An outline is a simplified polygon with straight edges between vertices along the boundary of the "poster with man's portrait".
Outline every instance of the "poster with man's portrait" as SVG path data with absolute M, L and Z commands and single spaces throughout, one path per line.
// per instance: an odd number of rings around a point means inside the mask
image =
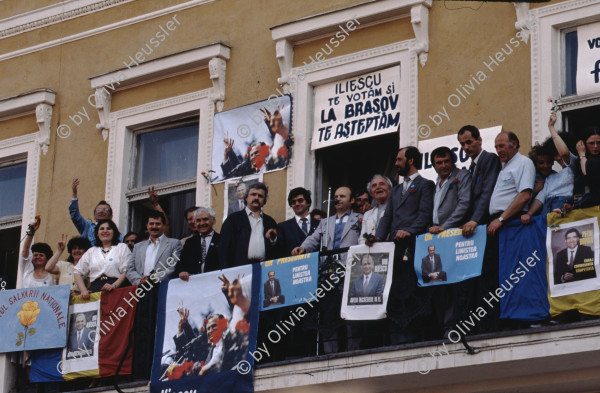
M 559 225 L 558 228 L 547 228 L 547 247 L 549 262 L 549 282 L 551 297 L 556 297 L 600 289 L 599 262 L 598 222 L 596 218 L 592 218 Z
M 246 192 L 250 186 L 263 181 L 263 176 L 262 172 L 257 174 L 238 178 L 229 179 L 225 181 L 225 186 L 224 209 L 223 220 L 225 220 L 229 215 L 238 211 L 244 210 L 245 207 L 244 198 Z
M 67 346 L 64 348 L 62 358 L 62 369 L 64 374 L 94 370 L 98 370 L 98 345 L 100 338 L 100 334 L 98 330 L 100 319 L 100 301 L 99 296 L 97 301 L 70 305 L 69 310 L 69 331 L 67 341 Z
M 292 105 L 291 96 L 287 95 L 278 96 L 272 95 L 269 99 L 215 114 L 214 121 L 213 148 L 211 162 L 211 167 L 214 172 L 212 179 L 213 183 L 221 182 L 227 179 L 247 176 L 286 168 L 289 162 L 293 141 L 291 124 L 292 112 Z
M 365 245 L 350 247 L 347 256 L 341 315 L 342 319 L 353 320 L 369 320 L 385 318 L 387 301 L 393 273 L 394 242 L 376 243 L 372 248 Z

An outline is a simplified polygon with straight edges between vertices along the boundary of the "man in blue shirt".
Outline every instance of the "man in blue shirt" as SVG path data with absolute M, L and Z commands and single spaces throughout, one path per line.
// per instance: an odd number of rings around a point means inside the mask
M 80 182 L 78 178 L 75 178 L 72 183 L 72 199 L 69 208 L 71 219 L 80 234 L 89 240 L 93 246 L 96 246 L 94 232 L 97 221 L 103 219 L 112 219 L 113 213 L 111 206 L 104 200 L 100 201 L 96 206 L 94 210 L 94 221 L 87 220 L 80 214 L 77 195 L 77 189 Z M 120 239 L 122 241 L 121 236 Z

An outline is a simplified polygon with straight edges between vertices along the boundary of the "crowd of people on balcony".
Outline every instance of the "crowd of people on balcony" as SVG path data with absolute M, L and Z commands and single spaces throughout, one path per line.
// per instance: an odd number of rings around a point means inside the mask
M 353 245 L 395 241 L 394 269 L 385 322 L 344 322 L 339 317 L 342 290 L 330 291 L 320 305 L 320 319 L 311 326 L 310 318 L 289 340 L 299 340 L 307 330 L 318 329 L 325 353 L 363 348 L 375 345 L 413 342 L 426 337 L 442 337 L 491 291 L 498 287 L 498 232 L 507 220 L 519 219 L 526 226 L 535 215 L 600 205 L 600 130 L 590 128 L 576 144 L 576 154 L 569 149 L 570 135 L 555 131 L 556 114 L 552 113 L 548 123 L 550 136 L 544 143 L 533 146 L 528 158 L 519 152 L 521 146 L 516 133 L 502 130 L 495 138 L 495 154 L 482 149 L 482 138 L 477 127 L 468 124 L 461 128 L 457 137 L 463 151 L 472 160 L 469 169 L 457 169 L 452 151 L 447 147 L 438 147 L 430 153 L 431 162 L 438 176 L 436 182 L 420 177 L 423 155 L 415 146 L 399 148 L 394 165 L 404 182 L 395 186 L 390 178 L 375 173 L 365 189 L 354 192 L 347 186 L 340 186 L 335 191 L 333 204 L 336 212 L 331 216 L 312 208 L 311 192 L 301 187 L 291 189 L 287 199 L 295 217 L 279 223 L 262 211 L 270 195 L 265 183 L 238 184 L 242 206 L 230 211 L 219 234 L 213 229 L 216 214 L 210 207 L 189 207 L 184 214 L 192 234 L 181 241 L 167 237 L 169 223 L 153 189 L 149 190 L 150 200 L 154 208 L 147 216 L 145 234 L 127 233 L 123 238 L 112 218 L 112 207 L 102 200 L 94 207 L 94 221 L 84 219 L 79 211 L 77 193 L 79 179 L 72 181 L 73 197 L 69 206 L 71 219 L 81 236 L 68 240 L 63 236 L 54 255 L 49 244 L 31 242 L 40 224 L 39 219 L 29 226 L 21 258 L 24 287 L 64 284 L 71 284 L 72 294 L 79 294 L 86 300 L 93 291 L 109 291 L 128 285 L 147 285 L 153 273 L 160 268 L 170 267 L 159 279 L 176 278 L 188 281 L 191 275 L 314 251 L 341 250 L 320 259 L 322 268 L 345 261 L 345 248 Z M 426 233 L 437 234 L 447 229 L 460 227 L 465 238 L 473 235 L 479 225 L 487 225 L 487 241 L 481 277 L 434 288 L 418 287 L 413 258 L 416 235 Z M 479 332 L 496 331 L 499 325 L 498 314 L 490 313 L 478 328 Z M 276 320 L 279 314 L 268 311 L 265 326 Z M 69 254 L 67 261 L 59 261 L 66 242 Z M 173 267 L 163 262 L 172 256 L 178 261 Z M 555 161 L 563 168 L 557 172 L 551 170 Z

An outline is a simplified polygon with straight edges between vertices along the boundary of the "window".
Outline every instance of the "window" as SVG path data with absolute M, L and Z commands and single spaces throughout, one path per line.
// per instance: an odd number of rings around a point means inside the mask
M 0 165 L 0 223 L 3 224 L 0 233 L 0 286 L 6 289 L 16 288 L 16 281 L 18 264 L 19 242 L 21 227 L 24 198 L 26 173 L 27 163 L 16 160 L 11 160 L 4 165 Z
M 182 213 L 189 207 L 194 205 L 196 198 L 195 192 L 198 155 L 198 123 L 197 118 L 187 118 L 164 125 L 138 129 L 133 132 L 133 151 L 134 162 L 131 179 L 127 196 L 130 201 L 129 206 L 129 216 L 128 229 L 141 234 L 144 234 L 147 211 L 153 209 L 146 195 L 147 188 L 152 186 L 159 193 L 159 203 L 169 218 L 170 228 L 169 237 L 180 238 L 186 236 L 190 233 L 185 219 Z

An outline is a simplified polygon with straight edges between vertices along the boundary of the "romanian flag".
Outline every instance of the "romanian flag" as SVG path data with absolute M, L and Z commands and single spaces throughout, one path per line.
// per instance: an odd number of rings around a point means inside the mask
M 133 347 L 133 337 L 130 333 L 133 327 L 137 301 L 135 296 L 136 286 L 115 289 L 110 292 L 102 292 L 92 293 L 89 300 L 82 300 L 80 296 L 71 297 L 69 312 L 69 334 L 66 347 L 62 349 L 35 351 L 31 353 L 32 360 L 30 378 L 31 382 L 53 382 L 73 379 L 83 377 L 105 377 L 114 375 L 129 343 L 131 344 L 124 362 L 118 375 L 126 375 L 132 373 Z

